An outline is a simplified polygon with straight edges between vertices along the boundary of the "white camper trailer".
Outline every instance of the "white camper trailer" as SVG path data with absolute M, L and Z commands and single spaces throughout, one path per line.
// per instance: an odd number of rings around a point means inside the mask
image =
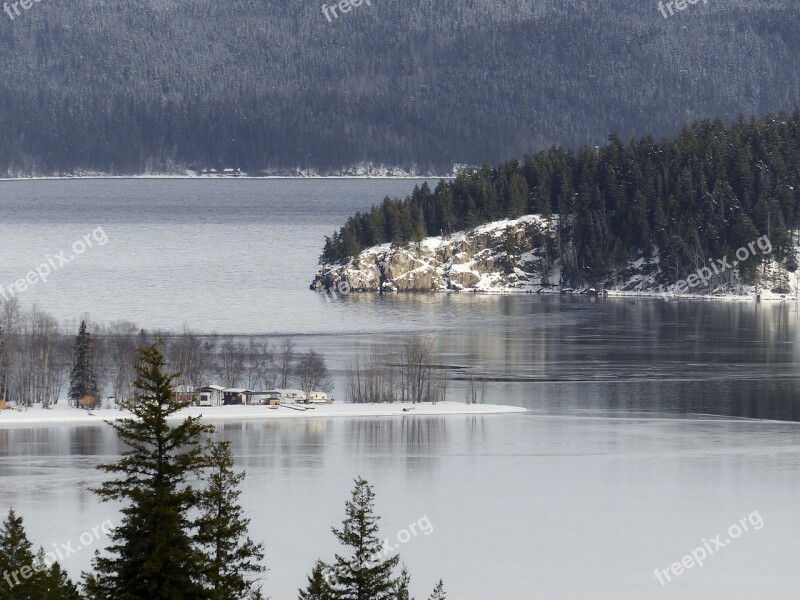
M 269 391 L 279 393 L 280 402 L 283 404 L 302 404 L 307 403 L 307 398 L 305 393 L 303 390 L 289 389 L 278 389 Z
M 312 391 L 307 394 L 308 403 L 313 404 L 325 404 L 329 403 L 328 395 L 324 392 L 320 392 Z

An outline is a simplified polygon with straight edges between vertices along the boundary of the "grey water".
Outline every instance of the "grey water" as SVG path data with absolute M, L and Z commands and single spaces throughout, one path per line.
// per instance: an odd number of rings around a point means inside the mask
M 109 242 L 88 250 L 19 296 L 24 306 L 36 304 L 69 324 L 87 313 L 97 321 L 129 320 L 147 328 L 191 328 L 202 333 L 293 337 L 300 348 L 315 347 L 328 358 L 341 397 L 343 369 L 354 356 L 374 345 L 395 345 L 411 334 L 431 337 L 453 376 L 451 399 L 462 401 L 467 377 L 486 379 L 486 401 L 524 406 L 531 411 L 523 416 L 321 420 L 219 424 L 219 435 L 233 441 L 238 463 L 248 472 L 243 501 L 253 522 L 254 537 L 265 540 L 270 571 L 265 590 L 276 600 L 294 598 L 315 558 L 331 559 L 337 547 L 328 527 L 339 523 L 352 479 L 360 474 L 375 483 L 384 535 L 392 539 L 426 516 L 434 531 L 411 537 L 397 549 L 410 568 L 416 598 L 426 598 L 439 576 L 445 579 L 450 598 L 470 600 L 547 598 L 594 599 L 796 598 L 800 583 L 798 563 L 800 434 L 798 311 L 796 303 L 668 302 L 659 299 L 423 294 L 404 296 L 347 295 L 331 299 L 308 290 L 323 240 L 350 215 L 390 196 L 407 194 L 418 181 L 399 180 L 77 180 L 0 182 L 0 284 L 7 285 L 100 226 Z M 116 519 L 115 507 L 100 504 L 87 489 L 101 480 L 93 466 L 116 457 L 120 449 L 107 427 L 0 428 L 0 510 L 12 505 L 25 517 L 32 540 L 48 549 L 79 538 L 107 518 Z M 668 568 L 718 534 L 731 543 L 663 586 L 654 571 Z M 73 575 L 88 567 L 98 539 L 64 560 Z M 732 540 L 728 528 L 757 511 L 764 524 Z

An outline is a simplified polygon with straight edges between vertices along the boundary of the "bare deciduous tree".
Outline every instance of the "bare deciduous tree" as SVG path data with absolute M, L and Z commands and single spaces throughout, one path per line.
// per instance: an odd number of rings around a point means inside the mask
M 293 372 L 295 357 L 294 349 L 295 345 L 291 339 L 286 338 L 278 349 L 276 355 L 276 369 L 279 383 L 281 388 L 287 388 L 291 379 Z
M 244 345 L 229 337 L 224 340 L 220 345 L 218 355 L 218 367 L 217 371 L 222 381 L 222 385 L 228 388 L 234 388 L 239 386 L 246 371 L 246 351 Z
M 295 370 L 296 377 L 301 388 L 307 393 L 314 391 L 322 391 L 327 392 L 332 389 L 333 384 L 328 372 L 324 357 L 312 349 L 299 357 Z
M 346 394 L 349 401 L 354 403 L 385 402 L 435 402 L 446 399 L 448 379 L 430 340 L 423 340 L 410 338 L 405 341 L 398 354 L 394 354 L 385 349 L 372 348 L 366 353 L 356 359 L 347 371 L 346 378 Z

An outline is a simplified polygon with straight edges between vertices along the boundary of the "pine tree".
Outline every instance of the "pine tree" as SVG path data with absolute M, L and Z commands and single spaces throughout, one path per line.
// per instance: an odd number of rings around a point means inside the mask
M 308 584 L 305 590 L 298 590 L 298 600 L 335 600 L 338 598 L 328 580 L 327 575 L 331 569 L 319 559 L 312 570 L 311 574 L 307 576 Z
M 78 590 L 56 562 L 48 566 L 43 549 L 34 556 L 32 546 L 24 530 L 22 517 L 17 517 L 12 508 L 0 529 L 0 598 L 14 600 L 79 600 Z
M 87 330 L 86 321 L 82 320 L 75 341 L 73 353 L 73 364 L 70 375 L 70 386 L 68 395 L 71 403 L 76 407 L 81 406 L 85 408 L 94 408 L 99 401 L 99 392 L 97 380 L 93 341 L 90 334 Z
M 260 562 L 264 559 L 263 546 L 255 543 L 246 535 L 250 520 L 243 516 L 243 509 L 238 503 L 240 493 L 239 486 L 245 477 L 245 473 L 235 473 L 232 468 L 234 463 L 228 441 L 210 444 L 208 462 L 211 472 L 208 478 L 208 487 L 200 493 L 197 507 L 203 512 L 197 521 L 196 539 L 205 554 L 202 570 L 205 584 L 209 589 L 211 600 L 231 600 L 260 597 L 260 585 L 252 578 L 261 574 L 266 570 Z
M 85 589 L 91 599 L 145 598 L 152 600 L 202 599 L 208 597 L 201 583 L 204 556 L 196 547 L 190 531 L 189 512 L 199 495 L 189 482 L 207 463 L 201 438 L 214 429 L 200 423 L 197 417 L 186 418 L 176 426 L 170 426 L 168 419 L 187 406 L 189 401 L 172 399 L 172 376 L 165 374 L 165 360 L 157 344 L 140 348 L 133 402 L 124 405 L 134 416 L 112 424 L 119 438 L 128 447 L 119 462 L 98 466 L 102 470 L 117 477 L 105 482 L 96 492 L 102 500 L 122 502 L 123 523 L 111 533 L 112 544 L 105 557 L 97 553 L 94 560 L 95 573 L 86 576 Z
M 433 592 L 429 598 L 429 600 L 446 600 L 446 595 L 444 589 L 443 580 L 442 582 L 441 578 L 434 588 Z
M 399 562 L 399 555 L 381 560 L 383 549 L 381 541 L 377 536 L 379 517 L 374 514 L 374 493 L 369 483 L 362 478 L 358 478 L 350 500 L 346 504 L 346 518 L 341 529 L 332 528 L 334 534 L 343 545 L 351 550 L 352 557 L 336 555 L 334 567 L 336 575 L 334 587 L 337 597 L 343 600 L 388 600 L 393 599 L 397 581 L 391 574 Z

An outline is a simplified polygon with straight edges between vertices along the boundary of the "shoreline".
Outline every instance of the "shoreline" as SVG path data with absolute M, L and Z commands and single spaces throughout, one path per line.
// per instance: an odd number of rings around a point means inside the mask
M 639 299 L 662 300 L 668 303 L 672 303 L 676 301 L 723 301 L 756 302 L 756 297 L 754 292 L 742 294 L 727 293 L 723 294 L 666 294 L 661 291 L 639 291 L 607 290 L 607 294 L 589 294 L 586 290 L 566 292 L 554 289 L 488 288 L 467 288 L 463 289 L 397 290 L 385 291 L 385 295 L 450 294 L 471 294 L 489 296 L 527 295 L 552 297 L 557 296 L 598 299 Z M 779 295 L 767 290 L 761 292 L 761 301 L 770 302 L 794 302 L 800 300 L 793 295 Z M 379 295 L 378 290 L 353 290 L 345 294 L 338 291 L 337 296 L 369 294 Z M 321 290 L 311 290 L 317 293 L 326 294 L 323 287 Z
M 303 411 L 282 406 L 277 409 L 271 409 L 266 406 L 239 406 L 189 407 L 174 415 L 170 420 L 179 420 L 189 416 L 200 416 L 204 422 L 213 421 L 271 421 L 280 420 L 338 418 L 418 416 L 454 416 L 520 414 L 530 412 L 525 408 L 513 406 L 489 404 L 465 404 L 457 402 L 441 402 L 436 404 L 424 403 L 413 405 L 409 403 L 379 404 L 345 404 L 319 405 Z M 23 411 L 11 409 L 0 411 L 0 429 L 17 426 L 99 425 L 129 417 L 131 413 L 118 409 L 99 409 L 91 411 L 65 406 L 58 406 L 45 410 L 38 405 Z M 412 408 L 405 413 L 403 408 Z
M 447 175 L 306 175 L 231 176 L 211 175 L 122 175 L 118 176 L 108 175 L 62 176 L 9 177 L 0 177 L 0 182 L 43 181 L 99 180 L 235 180 L 311 180 L 330 179 L 385 180 L 408 180 L 431 179 L 454 179 L 456 175 L 450 174 Z

